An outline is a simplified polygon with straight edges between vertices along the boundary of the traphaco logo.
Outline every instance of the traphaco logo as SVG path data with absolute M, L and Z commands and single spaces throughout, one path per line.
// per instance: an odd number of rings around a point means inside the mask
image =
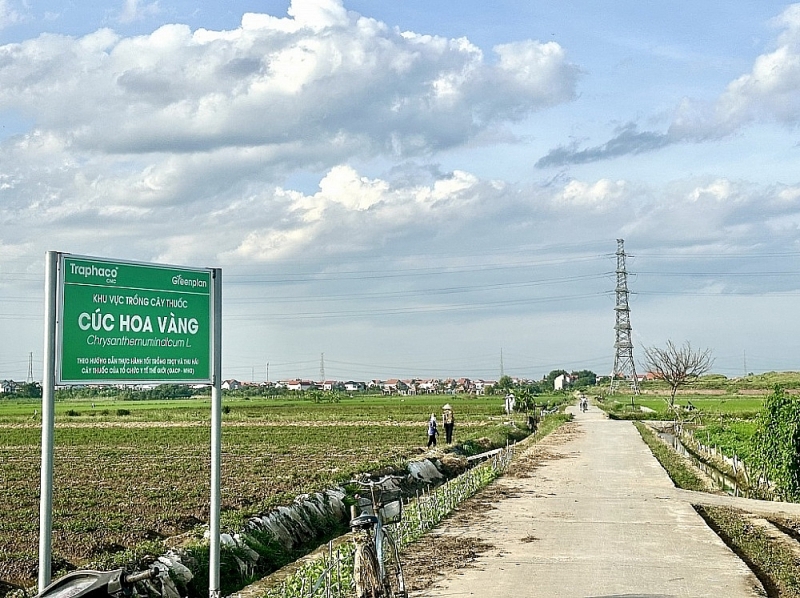
M 172 278 L 173 285 L 180 286 L 188 286 L 194 288 L 207 288 L 208 284 L 208 280 L 198 279 L 194 279 L 184 278 L 179 274 Z
M 115 283 L 118 275 L 118 271 L 116 267 L 107 267 L 95 264 L 86 265 L 82 265 L 74 263 L 70 263 L 70 274 L 81 276 L 88 279 L 93 278 L 104 278 L 106 283 Z

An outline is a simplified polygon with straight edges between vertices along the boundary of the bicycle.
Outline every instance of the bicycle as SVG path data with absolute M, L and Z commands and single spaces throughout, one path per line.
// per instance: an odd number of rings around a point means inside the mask
M 399 522 L 402 518 L 402 504 L 399 491 L 393 480 L 403 479 L 397 476 L 385 476 L 377 481 L 352 480 L 351 482 L 359 485 L 369 490 L 369 496 L 363 497 L 356 494 L 357 504 L 361 512 L 349 522 L 354 534 L 355 551 L 353 575 L 357 598 L 408 598 L 397 544 L 386 526 Z

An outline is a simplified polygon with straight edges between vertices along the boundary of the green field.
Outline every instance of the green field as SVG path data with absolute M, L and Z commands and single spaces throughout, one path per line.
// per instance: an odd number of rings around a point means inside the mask
M 715 396 L 683 394 L 675 398 L 675 405 L 684 408 L 692 404 L 700 413 L 722 416 L 729 415 L 737 417 L 751 417 L 758 413 L 763 404 L 763 397 L 742 397 L 734 395 L 719 395 Z M 611 413 L 621 417 L 653 419 L 671 419 L 668 410 L 668 406 L 664 397 L 645 395 L 640 395 L 635 397 L 625 396 L 609 396 L 600 405 Z M 647 412 L 649 408 L 653 413 Z
M 53 527 L 54 570 L 63 562 L 83 566 L 117 551 L 148 541 L 195 531 L 208 520 L 210 456 L 210 401 L 204 398 L 166 401 L 127 401 L 99 398 L 92 400 L 73 400 L 56 403 Z M 357 473 L 398 464 L 425 452 L 427 418 L 446 402 L 452 403 L 456 417 L 455 441 L 467 450 L 478 450 L 489 442 L 496 447 L 524 434 L 523 415 L 515 415 L 517 426 L 510 426 L 502 411 L 502 399 L 491 397 L 426 396 L 422 397 L 356 397 L 328 403 L 281 398 L 225 399 L 222 438 L 222 504 L 224 528 L 236 532 L 245 517 L 287 503 L 299 494 L 322 490 Z M 41 402 L 0 400 L 0 578 L 29 582 L 35 579 L 38 560 L 38 512 Z

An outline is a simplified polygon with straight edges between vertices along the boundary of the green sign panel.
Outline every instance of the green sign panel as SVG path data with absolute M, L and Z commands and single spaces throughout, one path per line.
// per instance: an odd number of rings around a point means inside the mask
M 58 353 L 55 378 L 58 384 L 167 382 L 182 383 L 209 383 L 211 379 L 212 308 L 213 271 L 209 269 L 194 269 L 138 263 L 109 261 L 101 258 L 62 255 L 60 265 L 60 309 L 57 317 Z

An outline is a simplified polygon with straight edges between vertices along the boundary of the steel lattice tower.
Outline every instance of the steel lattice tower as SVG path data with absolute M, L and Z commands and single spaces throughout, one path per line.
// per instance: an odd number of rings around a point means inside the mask
M 634 394 L 639 394 L 638 384 L 633 355 L 633 344 L 631 338 L 630 309 L 628 300 L 629 294 L 627 283 L 626 258 L 623 239 L 617 239 L 617 249 L 616 286 L 615 290 L 616 300 L 615 310 L 616 318 L 615 330 L 616 334 L 615 349 L 615 355 L 610 388 L 612 393 L 618 391 L 621 381 L 630 381 L 630 387 Z

